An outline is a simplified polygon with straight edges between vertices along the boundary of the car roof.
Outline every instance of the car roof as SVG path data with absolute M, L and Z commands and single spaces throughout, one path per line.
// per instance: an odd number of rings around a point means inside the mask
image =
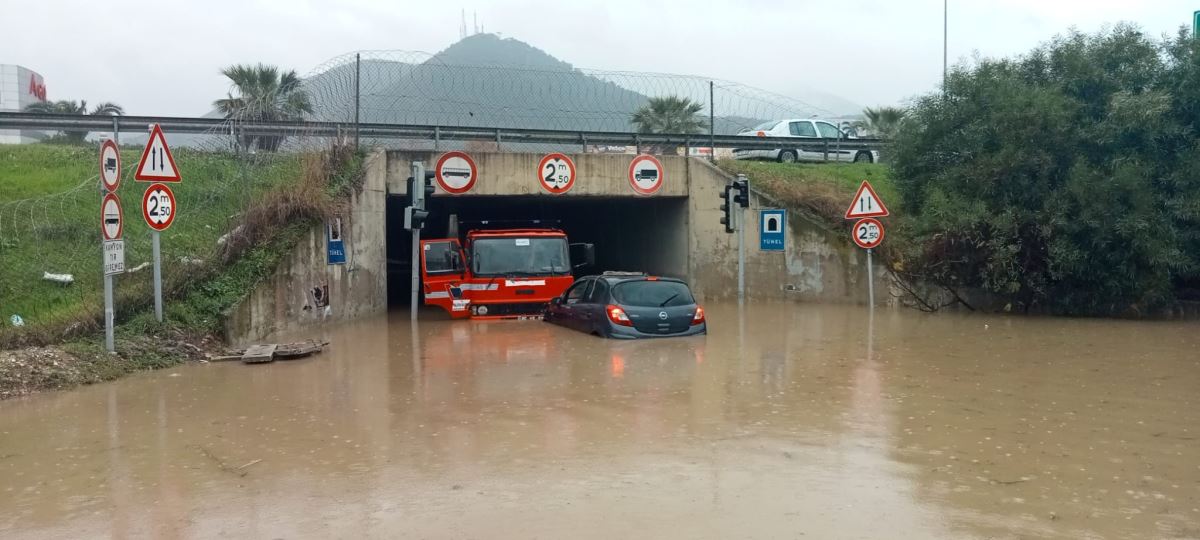
M 590 275 L 579 278 L 580 280 L 587 279 L 603 279 L 610 283 L 615 283 L 631 281 L 642 281 L 646 280 L 657 281 L 665 281 L 681 283 L 687 286 L 687 283 L 680 279 L 670 277 L 658 276 L 653 276 L 643 272 L 634 272 L 608 271 L 598 275 Z

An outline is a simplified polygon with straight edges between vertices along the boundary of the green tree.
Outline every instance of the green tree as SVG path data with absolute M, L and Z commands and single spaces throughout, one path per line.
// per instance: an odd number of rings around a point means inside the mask
M 638 133 L 685 134 L 694 134 L 699 133 L 707 127 L 707 123 L 697 115 L 704 108 L 703 104 L 694 102 L 689 99 L 675 96 L 649 98 L 648 102 L 635 112 L 631 120 Z
M 123 108 L 115 103 L 107 102 L 100 103 L 89 110 L 86 100 L 75 101 L 71 100 L 61 100 L 52 102 L 48 101 L 33 103 L 27 106 L 24 111 L 39 114 L 84 115 L 114 115 L 119 116 L 124 114 Z M 75 130 L 65 130 L 61 133 L 67 142 L 77 144 L 83 143 L 90 132 Z
M 222 73 L 230 80 L 232 87 L 227 98 L 215 100 L 214 105 L 228 119 L 239 121 L 264 121 L 299 120 L 313 111 L 309 95 L 302 87 L 302 81 L 294 70 L 282 71 L 277 67 L 263 64 L 251 65 L 238 64 L 223 69 Z M 285 139 L 281 136 L 245 136 L 240 143 L 247 148 L 255 147 L 268 151 L 276 151 Z
M 1059 37 L 1019 58 L 980 61 L 976 67 L 953 70 L 943 92 L 920 98 L 898 130 L 893 146 L 894 178 L 902 196 L 905 232 L 916 241 L 902 256 L 904 267 L 922 278 L 951 287 L 981 288 L 1008 301 L 1015 308 L 1091 314 L 1134 314 L 1167 307 L 1189 290 L 1200 288 L 1200 175 L 1194 174 L 1200 164 L 1200 53 L 1185 31 L 1173 40 L 1153 41 L 1132 25 L 1121 25 L 1090 36 L 1076 32 Z
M 894 138 L 896 132 L 899 128 L 907 113 L 905 109 L 897 107 L 882 106 L 875 108 L 868 107 L 863 110 L 865 120 L 861 125 L 873 134 L 883 138 Z

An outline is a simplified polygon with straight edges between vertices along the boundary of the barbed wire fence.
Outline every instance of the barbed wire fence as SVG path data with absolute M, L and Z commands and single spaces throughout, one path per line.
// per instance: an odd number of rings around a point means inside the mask
M 830 110 L 736 83 L 693 76 L 564 68 L 560 69 L 452 64 L 422 52 L 368 51 L 338 56 L 311 70 L 300 85 L 312 105 L 306 120 L 469 127 L 632 132 L 634 114 L 653 97 L 681 97 L 703 106 L 696 116 L 706 121 L 712 109 L 716 134 L 731 134 L 769 119 L 833 115 Z M 40 342 L 93 331 L 102 325 L 103 306 L 100 229 L 101 188 L 98 173 L 98 139 L 113 137 L 113 133 L 91 132 L 89 146 L 42 144 L 0 147 L 0 311 L 0 346 L 40 341 L 30 329 L 49 329 Z M 168 294 L 209 273 L 229 243 L 245 232 L 237 228 L 249 207 L 270 188 L 299 181 L 309 169 L 322 166 L 332 148 L 356 144 L 361 148 L 527 152 L 580 152 L 580 145 L 506 142 L 502 140 L 454 141 L 355 138 L 355 133 L 248 136 L 240 128 L 279 104 L 247 102 L 247 106 L 204 134 L 166 134 L 184 181 L 172 185 L 177 201 L 175 222 L 162 236 L 163 281 Z M 142 195 L 149 183 L 134 182 L 134 173 L 149 132 L 118 132 L 123 168 L 122 183 L 117 192 L 122 202 L 127 271 L 114 279 L 118 313 L 127 315 L 152 305 L 151 234 L 141 215 Z M 696 145 L 703 145 L 708 128 L 697 134 Z

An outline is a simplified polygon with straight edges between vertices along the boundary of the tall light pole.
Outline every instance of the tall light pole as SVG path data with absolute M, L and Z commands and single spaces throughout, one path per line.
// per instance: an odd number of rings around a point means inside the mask
M 944 0 L 944 9 L 943 16 L 944 22 L 943 45 L 943 91 L 945 94 L 948 69 L 948 0 Z

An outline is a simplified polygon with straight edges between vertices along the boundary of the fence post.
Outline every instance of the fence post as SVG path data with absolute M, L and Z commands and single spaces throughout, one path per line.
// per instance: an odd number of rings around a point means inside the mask
M 355 134 L 355 147 L 356 151 L 360 150 L 360 94 L 361 62 L 360 53 L 356 53 L 356 66 L 355 89 L 355 104 L 354 112 Z
M 714 137 L 715 129 L 715 119 L 714 82 L 710 80 L 710 112 L 709 135 L 710 161 L 715 161 L 715 141 Z

